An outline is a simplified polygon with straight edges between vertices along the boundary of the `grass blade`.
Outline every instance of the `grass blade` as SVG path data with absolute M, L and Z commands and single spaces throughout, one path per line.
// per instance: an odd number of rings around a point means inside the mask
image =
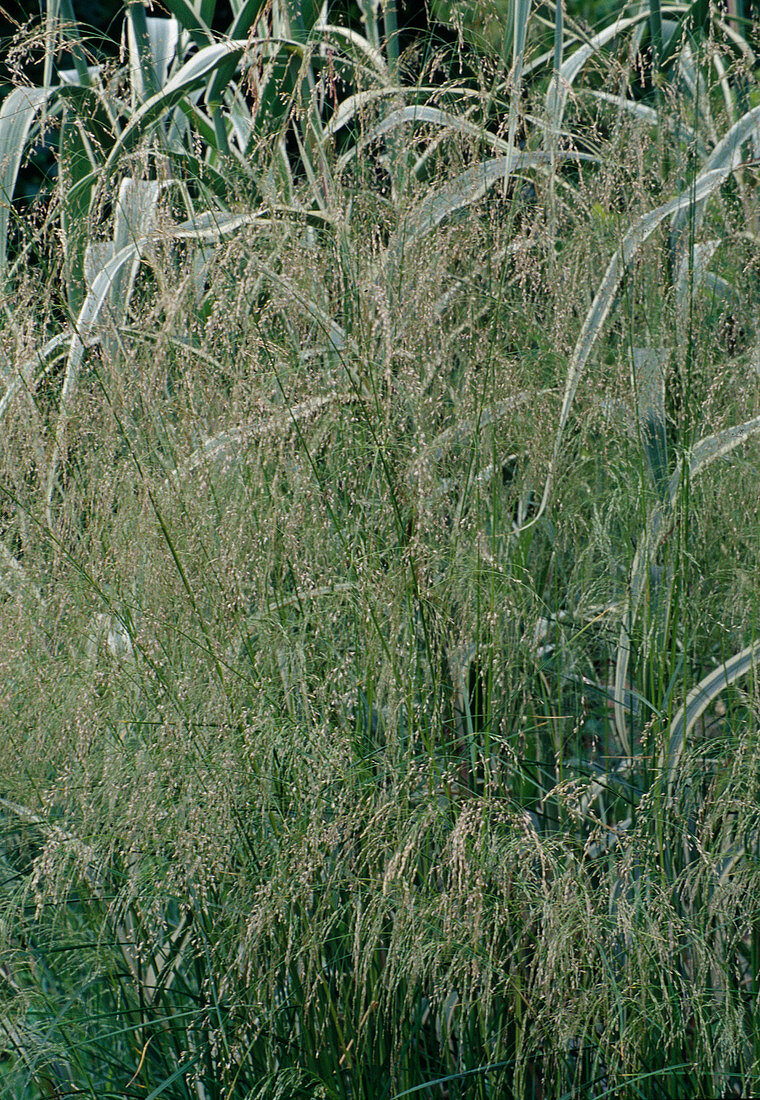
M 696 723 L 717 696 L 751 670 L 760 659 L 760 642 L 754 642 L 709 673 L 690 691 L 683 705 L 675 715 L 670 727 L 666 758 L 661 758 L 660 763 L 666 775 L 668 796 L 672 796 L 676 780 L 676 772 L 687 740 Z
M 614 695 L 615 724 L 619 735 L 625 743 L 628 737 L 628 722 L 625 703 L 625 683 L 627 678 L 630 655 L 630 639 L 632 627 L 636 620 L 640 603 L 645 590 L 651 562 L 666 524 L 671 518 L 681 485 L 682 472 L 680 463 L 670 478 L 666 500 L 653 511 L 639 540 L 631 571 L 629 603 L 621 628 L 617 650 Z M 689 478 L 693 479 L 715 460 L 724 456 L 760 432 L 760 416 L 718 433 L 704 437 L 693 447 L 689 460 Z
M 44 88 L 22 87 L 12 90 L 0 106 L 0 276 L 6 271 L 7 263 L 9 222 L 19 169 L 28 143 L 29 136 L 37 115 L 43 108 L 54 91 L 47 92 Z

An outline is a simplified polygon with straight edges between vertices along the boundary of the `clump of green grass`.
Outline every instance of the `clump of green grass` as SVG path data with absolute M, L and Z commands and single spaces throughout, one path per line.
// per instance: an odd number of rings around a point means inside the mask
M 507 59 L 467 53 L 468 77 L 423 39 L 398 54 L 394 5 L 364 5 L 354 27 L 336 26 L 309 6 L 240 7 L 226 47 L 178 0 L 156 21 L 132 4 L 126 15 L 131 68 L 89 71 L 75 27 L 49 29 L 48 50 L 67 42 L 77 73 L 60 80 L 51 51 L 43 88 L 0 104 L 0 138 L 21 150 L 52 125 L 60 138 L 61 186 L 41 221 L 21 220 L 7 237 L 0 405 L 0 722 L 3 987 L 0 1081 L 7 1097 L 555 1097 L 747 1095 L 758 1083 L 756 504 L 758 404 L 753 211 L 758 122 L 750 24 L 634 6 L 592 38 L 562 10 L 511 4 Z M 44 299 L 28 294 L 24 265 L 29 254 L 51 256 Z M 12 192 L 21 155 L 0 167 Z

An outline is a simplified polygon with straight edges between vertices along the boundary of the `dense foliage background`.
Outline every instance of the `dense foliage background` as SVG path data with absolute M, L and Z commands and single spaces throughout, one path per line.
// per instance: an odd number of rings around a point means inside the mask
M 760 425 L 760 102 L 757 9 L 746 3 L 436 3 L 176 0 L 103 9 L 55 0 L 6 33 L 0 131 L 0 1094 L 9 1098 L 510 1098 L 748 1096 L 760 1090 L 758 626 Z

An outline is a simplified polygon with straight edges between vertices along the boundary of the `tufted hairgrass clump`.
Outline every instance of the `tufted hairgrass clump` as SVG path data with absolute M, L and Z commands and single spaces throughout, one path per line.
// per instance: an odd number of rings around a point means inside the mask
M 757 9 L 750 4 L 601 5 L 538 3 L 434 5 L 421 26 L 398 4 L 232 3 L 233 23 L 221 33 L 211 4 L 125 5 L 121 56 L 101 58 L 71 5 L 61 0 L 19 32 L 12 49 L 43 75 L 7 90 L 0 104 L 0 970 L 0 1097 L 232 1099 L 738 1097 L 760 1092 L 760 742 L 758 738 L 760 401 Z M 18 198 L 28 159 L 44 148 L 57 166 L 34 200 Z

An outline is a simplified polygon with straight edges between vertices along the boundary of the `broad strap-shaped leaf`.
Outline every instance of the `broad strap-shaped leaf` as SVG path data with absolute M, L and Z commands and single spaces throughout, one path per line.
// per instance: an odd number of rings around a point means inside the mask
M 206 467 L 213 462 L 226 461 L 240 456 L 241 450 L 248 441 L 282 433 L 295 423 L 317 416 L 323 410 L 357 402 L 358 398 L 355 393 L 315 395 L 300 404 L 266 417 L 238 425 L 209 438 L 180 465 L 171 472 L 164 484 L 168 486 L 172 483 L 177 484 L 197 469 Z
M 6 270 L 8 230 L 13 198 L 21 162 L 28 148 L 31 133 L 39 113 L 51 107 L 58 99 L 73 99 L 80 102 L 87 96 L 94 77 L 99 71 L 98 66 L 90 66 L 86 73 L 87 85 L 81 84 L 79 70 L 67 70 L 57 73 L 60 83 L 42 88 L 26 87 L 14 89 L 4 100 L 0 109 L 0 275 Z M 64 199 L 64 221 L 67 214 L 70 197 L 68 190 Z M 81 154 L 84 147 L 82 137 L 78 139 L 78 148 Z M 65 127 L 62 127 L 61 140 L 63 144 Z M 84 163 L 80 156 L 79 163 Z
M 681 143 L 689 143 L 695 150 L 700 161 L 706 160 L 709 153 L 709 147 L 702 134 L 702 129 L 698 132 L 679 117 L 674 117 L 666 112 L 661 112 L 649 105 L 619 95 L 590 89 L 585 91 L 585 95 L 595 101 L 615 108 L 619 115 L 624 113 L 653 128 L 665 127 Z
M 683 753 L 685 744 L 696 723 L 708 707 L 719 694 L 749 672 L 760 660 L 760 642 L 756 641 L 720 665 L 698 683 L 689 693 L 671 722 L 666 756 L 660 758 L 660 766 L 665 770 L 668 794 L 672 796 L 677 777 L 678 765 Z
M 320 38 L 327 45 L 333 45 L 353 61 L 363 72 L 365 77 L 371 75 L 381 80 L 386 88 L 391 81 L 389 69 L 381 51 L 373 47 L 365 38 L 349 28 L 330 24 L 318 24 L 317 28 L 320 32 Z M 368 74 L 364 67 L 368 64 L 370 69 Z
M 86 86 L 89 82 L 90 67 L 88 66 L 86 52 L 79 33 L 79 23 L 74 11 L 72 0 L 48 0 L 45 6 L 46 26 L 46 41 L 54 44 L 59 37 L 72 56 L 76 73 L 76 82 Z M 45 53 L 43 85 L 46 90 L 53 86 L 53 67 L 56 50 L 47 47 Z M 65 29 L 62 34 L 62 25 Z
M 323 133 L 327 139 L 332 139 L 338 131 L 362 116 L 363 112 L 372 105 L 386 99 L 391 99 L 395 104 L 401 91 L 394 86 L 372 87 L 347 97 L 338 103 L 332 116 L 323 126 Z M 425 86 L 409 90 L 403 89 L 405 97 L 413 102 L 408 105 L 413 106 L 417 95 L 422 99 L 420 106 L 425 106 L 435 89 Z
M 109 260 L 96 277 L 79 314 L 71 343 L 61 395 L 59 416 L 49 466 L 46 488 L 46 506 L 48 523 L 52 526 L 51 505 L 58 465 L 64 453 L 65 437 L 71 408 L 78 386 L 79 372 L 85 347 L 90 341 L 98 325 L 101 311 L 108 300 L 113 284 L 123 267 L 134 262 L 136 255 L 140 255 L 148 242 L 144 238 L 127 246 Z
M 509 110 L 507 130 L 507 142 L 510 150 L 517 148 L 516 138 L 522 91 L 523 68 L 528 25 L 532 0 L 511 0 L 510 5 L 513 17 L 512 36 L 512 64 L 509 76 Z
M 688 309 L 693 292 L 703 284 L 710 263 L 714 254 L 722 242 L 719 238 L 696 243 L 680 257 L 677 272 L 675 288 L 676 294 L 676 303 L 681 323 L 684 324 L 688 319 Z
M 179 43 L 179 22 L 174 18 L 148 18 L 141 4 L 130 4 L 127 11 L 127 37 L 132 91 L 135 98 L 133 108 L 158 92 L 166 82 L 170 65 L 176 54 Z
M 87 101 L 83 99 L 70 104 L 68 93 L 62 111 L 59 139 L 60 219 L 61 223 L 66 295 L 71 314 L 75 315 L 81 307 L 86 290 L 83 274 L 85 256 L 90 228 L 90 215 L 92 191 L 100 163 L 98 136 L 92 123 L 88 127 L 82 124 L 82 117 L 87 108 Z
M 93 286 L 100 272 L 113 257 L 136 240 L 147 238 L 152 234 L 161 186 L 158 181 L 127 178 L 122 181 L 115 205 L 113 238 L 110 242 L 91 242 L 85 254 L 85 270 L 88 289 Z M 141 258 L 136 252 L 131 263 L 120 268 L 112 281 L 107 300 L 104 304 L 112 326 L 119 326 L 126 316 Z
M 111 324 L 119 325 L 126 315 L 140 262 L 141 250 L 150 237 L 155 219 L 160 187 L 159 181 L 128 179 L 122 181 L 115 207 L 113 240 L 100 248 L 91 250 L 85 266 L 90 268 L 91 285 L 78 317 L 67 363 L 47 483 L 46 503 L 49 511 L 58 463 L 62 455 L 70 410 L 76 394 L 80 366 L 86 342 L 101 323 L 100 317 L 105 307 L 109 308 Z M 96 274 L 94 261 L 105 260 Z
M 728 165 L 701 173 L 690 187 L 679 195 L 639 219 L 624 237 L 620 247 L 610 261 L 583 325 L 568 366 L 553 455 L 540 505 L 536 513 L 529 522 L 534 525 L 543 515 L 550 496 L 563 437 L 579 382 L 594 345 L 602 330 L 615 301 L 622 280 L 629 266 L 642 246 L 665 219 L 677 212 L 705 199 L 716 191 L 729 176 L 732 168 Z
M 638 542 L 631 570 L 630 593 L 628 607 L 623 619 L 617 648 L 614 699 L 616 729 L 621 739 L 627 736 L 627 718 L 624 697 L 630 657 L 630 637 L 647 584 L 651 562 L 667 524 L 671 522 L 682 479 L 682 467 L 680 462 L 670 478 L 666 500 L 652 511 Z M 760 432 L 760 415 L 743 423 L 702 438 L 692 449 L 689 459 L 688 477 L 692 479 L 699 475 L 710 463 L 727 454 Z
M 100 272 L 121 250 L 140 238 L 148 237 L 153 226 L 161 184 L 153 180 L 123 179 L 115 206 L 113 238 L 109 241 L 94 241 L 89 244 L 85 257 L 85 276 L 87 287 L 91 290 Z M 119 324 L 126 313 L 131 295 L 132 285 L 139 261 L 139 256 L 136 252 L 127 278 L 123 268 L 110 286 L 112 316 Z
M 513 150 L 506 155 L 484 161 L 466 170 L 440 188 L 426 195 L 418 205 L 405 219 L 389 243 L 389 252 L 397 260 L 407 245 L 429 232 L 451 215 L 477 202 L 496 182 L 506 182 L 515 171 L 543 166 L 550 162 L 550 154 L 543 151 L 536 152 Z M 596 160 L 591 154 L 567 153 L 562 156 L 573 160 Z
M 200 50 L 214 42 L 214 35 L 209 25 L 201 6 L 188 0 L 163 0 L 163 7 L 176 19 L 177 23 L 189 33 L 195 46 Z M 262 7 L 265 0 L 261 0 Z
M 22 362 L 8 380 L 5 391 L 0 399 L 0 420 L 5 413 L 19 392 L 25 388 L 33 392 L 36 387 L 35 372 L 43 373 L 47 369 L 47 365 L 56 352 L 62 355 L 61 349 L 71 344 L 72 334 L 70 330 L 65 330 L 52 338 L 31 357 Z
M 760 432 L 760 415 L 740 424 L 702 438 L 692 449 L 689 465 L 691 478 L 695 476 L 713 461 L 724 456 Z M 679 480 L 674 472 L 669 488 L 671 503 L 675 503 Z
M 380 0 L 357 0 L 361 20 L 365 27 L 367 39 L 373 48 L 379 52 L 381 37 L 379 14 L 380 6 Z
M 701 173 L 687 190 L 639 219 L 626 234 L 619 248 L 610 261 L 578 338 L 567 372 L 564 397 L 560 414 L 556 451 L 559 445 L 559 439 L 566 425 L 579 381 L 593 347 L 611 310 L 624 274 L 641 247 L 666 218 L 705 199 L 719 188 L 729 175 L 731 167 L 721 167 Z
M 698 181 L 715 171 L 727 174 L 741 166 L 743 146 L 750 140 L 760 140 L 760 105 L 743 115 L 730 129 L 716 146 L 706 162 Z M 689 204 L 680 207 L 673 212 L 671 224 L 671 234 L 674 250 L 679 260 L 682 247 L 680 241 L 689 222 L 696 230 L 701 222 L 708 193 L 696 193 L 696 180 L 693 207 Z
M 454 114 L 423 104 L 406 106 L 392 111 L 367 131 L 358 142 L 339 158 L 335 169 L 339 172 L 369 144 L 385 134 L 403 125 L 426 123 L 445 128 L 489 145 L 493 151 L 508 155 L 509 149 L 507 141 L 485 130 L 480 126 Z
M 631 366 L 639 429 L 643 448 L 652 478 L 662 500 L 668 485 L 668 457 L 665 400 L 665 373 L 670 353 L 668 348 L 661 347 L 632 347 L 631 352 Z
M 65 440 L 70 412 L 78 387 L 79 374 L 85 347 L 92 343 L 102 326 L 101 315 L 106 305 L 110 303 L 122 318 L 127 308 L 127 301 L 116 304 L 113 297 L 116 290 L 131 291 L 137 268 L 153 238 L 153 234 L 134 237 L 136 222 L 150 228 L 155 207 L 153 190 L 137 188 L 131 195 L 127 188 L 122 211 L 116 223 L 114 245 L 124 240 L 128 242 L 110 257 L 94 278 L 76 323 L 74 336 L 70 338 L 70 347 L 61 395 L 59 416 L 49 466 L 46 487 L 46 505 L 48 521 L 52 525 L 51 505 L 58 467 L 65 453 Z M 167 235 L 168 239 L 206 242 L 218 240 L 244 226 L 265 220 L 258 214 L 230 215 L 224 218 L 210 212 L 202 216 L 179 225 Z M 350 345 L 344 330 L 315 303 L 304 297 L 295 285 L 275 272 L 262 268 L 263 276 L 287 289 L 324 331 L 335 353 L 342 354 Z M 348 373 L 356 387 L 357 382 L 347 366 Z M 139 181 L 157 187 L 156 181 Z
M 142 102 L 159 91 L 159 85 L 156 71 L 154 67 L 145 11 L 143 4 L 134 2 L 127 5 L 126 17 L 127 41 L 129 54 L 130 82 L 133 110 Z
M 184 152 L 183 140 L 187 134 L 187 128 L 177 124 L 177 117 L 182 118 L 182 111 L 192 112 L 192 100 L 202 89 L 216 69 L 233 59 L 234 66 L 238 65 L 246 47 L 246 42 L 236 40 L 206 47 L 189 59 L 168 81 L 165 86 L 138 107 L 131 115 L 126 125 L 110 146 L 106 162 L 93 168 L 75 181 L 67 194 L 67 202 L 91 209 L 97 203 L 99 192 L 117 172 L 119 163 L 137 142 L 163 121 L 168 121 L 166 140 L 170 150 L 180 153 Z M 215 135 L 211 125 L 205 138 L 213 143 Z
M 177 56 L 180 42 L 180 29 L 178 21 L 173 18 L 163 18 L 147 17 L 146 22 L 151 52 L 151 56 L 158 89 L 164 86 L 167 80 L 170 67 Z
M 640 23 L 648 17 L 648 13 L 643 12 L 636 16 L 620 20 L 610 25 L 596 35 L 588 42 L 578 47 L 563 63 L 556 78 L 551 81 L 546 96 L 545 107 L 550 123 L 550 129 L 557 133 L 561 128 L 568 97 L 574 81 L 587 63 L 602 47 L 628 29 Z
M 546 111 L 550 121 L 550 130 L 558 131 L 561 126 L 568 98 L 575 80 L 588 62 L 606 45 L 626 31 L 650 20 L 653 4 L 642 5 L 642 10 L 635 15 L 611 23 L 587 42 L 579 46 L 563 63 L 559 71 L 559 78 L 551 81 L 546 94 Z M 691 56 L 688 46 L 683 46 L 679 28 L 690 29 L 694 21 L 692 11 L 681 7 L 670 9 L 673 13 L 679 15 L 679 21 L 666 20 L 661 23 L 666 45 L 660 56 L 661 65 L 669 62 L 677 50 L 681 49 L 681 55 Z
M 30 133 L 38 112 L 43 108 L 52 92 L 41 88 L 21 87 L 13 90 L 4 100 L 0 109 L 0 273 L 4 272 L 7 265 L 7 242 L 10 213 L 20 165 L 26 150 Z
M 121 183 L 114 213 L 113 249 L 114 255 L 139 239 L 150 237 L 155 221 L 161 184 L 155 180 L 139 180 L 128 178 Z M 111 308 L 119 324 L 126 315 L 140 261 L 137 254 L 129 268 L 120 268 L 111 285 Z
M 232 40 L 205 47 L 192 57 L 173 75 L 162 89 L 143 103 L 134 113 L 110 151 L 101 174 L 102 181 L 109 180 L 121 159 L 147 131 L 181 101 L 183 97 L 203 83 L 221 66 L 225 66 L 232 58 L 238 64 L 247 46 L 246 40 Z

